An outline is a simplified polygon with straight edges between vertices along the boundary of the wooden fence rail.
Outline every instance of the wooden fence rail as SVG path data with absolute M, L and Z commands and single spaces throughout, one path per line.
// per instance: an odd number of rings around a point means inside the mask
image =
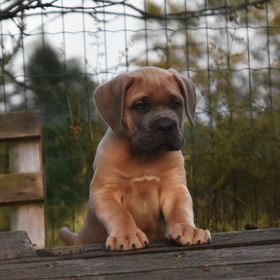
M 42 163 L 42 137 L 41 121 L 38 113 L 34 111 L 23 111 L 4 114 L 0 114 L 0 141 L 9 143 L 9 174 L 0 174 L 0 205 L 15 205 L 15 209 L 11 214 L 11 230 L 23 230 L 27 231 L 30 238 L 37 248 L 43 248 L 45 245 L 45 209 L 44 204 L 45 196 Z

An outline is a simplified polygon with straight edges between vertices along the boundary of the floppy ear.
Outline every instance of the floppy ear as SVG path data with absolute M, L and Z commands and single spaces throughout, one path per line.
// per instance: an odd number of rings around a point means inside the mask
M 192 125 L 194 124 L 194 116 L 196 104 L 196 94 L 194 85 L 191 81 L 191 80 L 181 75 L 174 69 L 169 69 L 167 70 L 173 74 L 175 79 L 178 83 L 180 87 L 185 103 L 185 111 L 187 116 L 189 120 Z
M 125 74 L 120 74 L 110 81 L 99 86 L 95 89 L 94 94 L 94 99 L 96 107 L 99 113 L 106 124 L 112 128 L 115 132 L 121 130 L 122 128 L 123 105 L 124 97 L 126 91 L 132 82 L 132 78 Z

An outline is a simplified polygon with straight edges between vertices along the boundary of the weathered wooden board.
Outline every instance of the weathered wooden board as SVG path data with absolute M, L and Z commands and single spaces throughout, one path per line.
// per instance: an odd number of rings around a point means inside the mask
M 22 231 L 17 231 L 15 232 L 0 232 L 0 260 L 4 260 L 23 257 L 37 256 L 37 255 L 26 232 Z M 2 279 L 2 276 L 0 272 L 0 279 Z
M 11 216 L 11 230 L 23 230 L 27 232 L 33 244 L 34 244 L 39 248 L 43 248 L 45 244 L 45 213 L 44 204 L 42 199 L 44 196 L 43 173 L 41 138 L 35 140 L 21 141 L 14 142 L 9 144 L 9 167 L 11 172 L 20 174 L 25 173 L 32 173 L 36 172 L 41 175 L 41 178 L 38 177 L 37 184 L 28 190 L 30 191 L 29 195 L 31 201 L 27 204 L 25 200 L 23 204 L 18 204 L 14 209 Z M 32 201 L 40 199 L 41 203 L 37 201 Z M 22 186 L 21 190 L 25 190 Z M 15 191 L 19 191 L 18 187 Z
M 29 173 L 22 173 L 0 174 L 0 204 L 8 204 L 23 203 L 27 202 L 43 200 L 44 198 L 44 192 L 43 187 L 42 176 L 41 172 L 31 172 Z
M 31 203 L 33 204 L 26 204 L 18 205 L 11 214 L 11 230 L 22 230 L 27 232 L 30 239 L 33 245 L 36 249 L 45 247 L 45 224 L 44 207 L 44 203 L 36 202 Z
M 24 138 L 37 138 L 41 137 L 41 123 L 38 112 L 34 111 L 23 111 L 19 112 L 15 112 L 4 114 L 0 114 L 0 141 L 17 140 Z
M 192 246 L 188 247 L 187 250 L 197 250 L 214 249 L 234 247 L 243 247 L 247 246 L 280 243 L 280 228 L 271 228 L 269 229 L 261 229 L 245 231 L 241 231 L 221 233 L 216 233 L 212 234 L 212 242 L 208 244 Z M 179 246 L 168 242 L 162 242 L 160 243 L 152 244 L 143 250 L 138 250 L 123 252 L 109 252 L 104 250 L 104 244 L 95 244 L 82 246 L 74 246 L 37 250 L 38 255 L 43 256 L 69 256 L 66 258 L 83 258 L 96 257 L 120 255 L 126 254 L 131 255 L 138 254 L 143 252 L 145 254 L 151 252 L 163 253 L 164 252 L 186 251 L 186 247 Z
M 263 263 L 240 265 L 204 266 L 179 269 L 173 269 L 168 268 L 160 270 L 154 270 L 142 272 L 128 273 L 109 274 L 94 276 L 90 275 L 86 276 L 76 276 L 76 278 L 70 277 L 64 277 L 59 279 L 67 280 L 74 279 L 78 280 L 82 279 L 84 280 L 95 279 L 110 280 L 114 279 L 121 280 L 145 280 L 149 279 L 154 280 L 161 280 L 165 279 L 168 280 L 201 279 L 211 279 L 215 280 L 220 279 L 266 279 L 279 279 L 279 263 L 270 262 L 266 263 Z
M 40 116 L 38 112 L 34 111 L 23 111 L 21 112 L 15 112 L 4 114 L 0 114 L 0 141 L 8 142 L 9 152 L 9 169 L 11 173 L 0 175 L 0 205 L 7 204 L 16 204 L 11 215 L 10 229 L 14 230 L 22 230 L 27 231 L 33 243 L 39 248 L 43 248 L 45 244 L 45 221 L 44 194 L 42 154 L 42 131 Z
M 183 247 L 160 244 L 153 244 L 147 249 L 124 252 L 105 252 L 102 245 L 97 244 L 83 247 L 63 248 L 68 251 L 67 255 L 59 255 L 58 250 L 63 253 L 64 249 L 37 250 L 28 256 L 10 260 L 0 260 L 0 278 L 4 280 L 23 279 L 100 279 L 181 279 L 280 279 L 280 228 L 270 229 L 214 234 L 212 244 Z M 55 253 L 57 253 L 51 256 L 50 252 Z
M 83 276 L 87 277 L 92 276 L 91 279 L 119 279 L 122 274 L 124 279 L 132 279 L 137 275 L 146 276 L 148 272 L 150 275 L 149 279 L 154 279 L 153 273 L 157 278 L 162 277 L 167 273 L 172 276 L 172 279 L 180 279 L 184 274 L 184 279 L 195 279 L 191 273 L 189 274 L 188 270 L 197 275 L 197 278 L 208 277 L 208 273 L 216 276 L 215 271 L 216 267 L 220 275 L 224 277 L 231 274 L 231 278 L 239 278 L 230 273 L 232 269 L 243 271 L 249 275 L 253 275 L 252 268 L 259 266 L 259 274 L 268 275 L 267 267 L 276 263 L 280 264 L 280 248 L 279 244 L 273 244 L 271 245 L 265 245 L 231 248 L 209 249 L 194 251 L 155 253 L 129 255 L 82 259 L 66 260 L 59 260 L 59 259 L 44 261 L 35 262 L 15 263 L 0 262 L 0 274 L 2 280 L 20 279 L 62 279 L 66 278 L 79 279 L 83 279 Z M 274 274 L 279 276 L 280 268 L 274 267 Z M 179 275 L 175 278 L 175 274 Z

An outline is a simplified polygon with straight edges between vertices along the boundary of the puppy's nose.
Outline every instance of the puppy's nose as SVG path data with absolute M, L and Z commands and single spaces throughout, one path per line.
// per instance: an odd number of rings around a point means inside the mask
M 163 132 L 169 132 L 175 129 L 176 127 L 176 122 L 174 120 L 167 118 L 163 118 L 159 120 L 158 123 L 157 127 L 158 131 Z

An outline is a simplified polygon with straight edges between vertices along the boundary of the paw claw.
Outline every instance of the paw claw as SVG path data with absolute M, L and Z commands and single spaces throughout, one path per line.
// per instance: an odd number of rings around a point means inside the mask
M 137 228 L 132 228 L 134 229 L 130 229 L 121 231 L 118 229 L 113 232 L 112 235 L 108 236 L 106 242 L 106 249 L 113 251 L 115 250 L 120 251 L 124 251 L 128 250 L 139 249 L 147 246 L 148 244 L 148 240 L 146 235 L 144 232 Z
M 197 244 L 197 245 L 202 244 L 209 243 L 211 238 L 211 234 L 208 230 L 204 230 L 200 228 L 197 228 L 193 226 L 186 223 L 178 223 L 174 224 L 168 228 L 167 236 L 171 239 L 172 239 L 179 244 L 186 246 Z

